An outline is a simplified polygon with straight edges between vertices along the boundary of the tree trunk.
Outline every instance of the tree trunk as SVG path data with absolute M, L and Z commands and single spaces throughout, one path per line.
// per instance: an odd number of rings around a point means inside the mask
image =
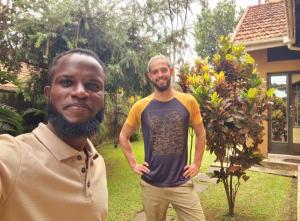
M 224 187 L 225 189 L 228 205 L 228 214 L 232 217 L 234 217 L 234 206 L 235 206 L 233 189 L 232 188 L 232 175 L 229 180 L 229 184 L 228 182 L 228 178 L 222 180 L 223 182 Z
M 234 215 L 234 210 L 235 202 L 234 202 L 235 200 L 233 186 L 233 177 L 234 176 L 230 175 L 230 181 L 229 185 L 230 189 L 229 187 L 230 191 L 230 199 L 229 210 L 229 214 L 232 218 Z

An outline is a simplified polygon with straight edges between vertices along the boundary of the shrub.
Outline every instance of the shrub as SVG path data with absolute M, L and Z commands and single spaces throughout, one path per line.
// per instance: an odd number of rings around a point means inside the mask
M 22 115 L 24 128 L 24 132 L 30 132 L 35 128 L 37 127 L 40 122 L 45 122 L 46 118 L 46 112 L 43 110 L 36 109 L 34 108 L 30 108 L 26 110 L 25 110 L 23 114 Z
M 4 134 L 6 133 L 15 136 L 21 134 L 23 131 L 22 121 L 22 117 L 12 108 L 6 105 L 2 104 L 0 104 L 0 134 Z
M 183 91 L 188 88 L 189 92 L 193 94 L 199 103 L 207 136 L 207 149 L 216 156 L 216 160 L 220 162 L 220 169 L 214 171 L 214 177 L 218 178 L 218 183 L 223 183 L 227 198 L 229 210 L 229 214 L 233 217 L 236 196 L 242 180 L 246 181 L 250 178 L 245 173 L 252 165 L 257 164 L 262 160 L 262 155 L 258 153 L 258 145 L 263 142 L 263 123 L 267 118 L 267 110 L 272 99 L 273 101 L 274 89 L 264 90 L 263 83 L 256 70 L 256 66 L 253 58 L 245 52 L 245 48 L 241 45 L 233 45 L 230 41 L 230 37 L 221 37 L 219 41 L 219 45 L 217 53 L 211 58 L 204 59 L 196 58 L 194 67 L 190 67 L 186 64 L 181 70 L 180 75 L 185 76 L 180 78 L 185 80 L 179 83 L 183 86 Z

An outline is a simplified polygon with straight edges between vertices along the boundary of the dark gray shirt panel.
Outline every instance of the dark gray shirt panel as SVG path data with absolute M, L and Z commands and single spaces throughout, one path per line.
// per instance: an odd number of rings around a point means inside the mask
M 190 116 L 188 111 L 175 97 L 173 99 L 167 102 L 162 102 L 155 100 L 151 101 L 142 114 L 141 118 L 145 149 L 145 161 L 149 163 L 151 173 L 142 175 L 143 180 L 153 185 L 160 186 L 177 186 L 187 181 L 187 178 L 183 177 L 184 167 L 187 163 L 187 143 L 189 120 Z

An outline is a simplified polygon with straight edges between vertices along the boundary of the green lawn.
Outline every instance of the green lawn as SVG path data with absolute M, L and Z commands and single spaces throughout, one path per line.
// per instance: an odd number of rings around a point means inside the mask
M 113 145 L 105 145 L 97 149 L 103 157 L 104 157 L 107 169 L 108 188 L 109 194 L 109 212 L 108 221 L 130 221 L 134 216 L 137 212 L 142 210 L 142 206 L 140 196 L 139 176 L 133 173 L 130 168 L 120 148 L 114 148 Z M 143 142 L 136 142 L 132 144 L 138 160 L 142 161 L 143 157 Z
M 237 196 L 235 212 L 235 221 L 292 221 L 296 220 L 296 198 L 297 192 L 296 179 L 280 176 L 255 172 L 248 172 L 250 178 L 247 182 L 242 184 Z M 200 197 L 204 211 L 207 217 L 207 221 L 222 220 L 230 220 L 228 216 L 226 216 L 228 208 L 227 207 L 226 197 L 223 186 L 221 184 L 217 185 L 210 185 L 207 190 L 201 193 Z
M 254 172 L 249 172 L 250 178 L 246 183 L 242 183 L 240 190 L 238 194 L 236 203 L 235 220 L 240 221 L 291 221 L 296 220 L 296 194 L 297 192 L 296 179 Z M 114 148 L 113 145 L 104 145 L 98 149 L 106 161 L 109 196 L 109 212 L 108 221 L 131 221 L 137 212 L 142 211 L 142 206 L 140 198 L 140 189 L 139 182 L 140 178 L 132 172 L 120 148 Z M 233 220 L 226 217 L 227 209 L 227 205 L 225 193 L 221 184 L 216 185 L 210 184 L 208 189 L 200 194 L 201 201 L 207 221 Z M 143 142 L 134 142 L 133 148 L 139 162 L 143 161 Z M 201 172 L 205 172 L 215 158 L 206 151 L 202 164 Z M 175 214 L 171 210 L 170 214 Z

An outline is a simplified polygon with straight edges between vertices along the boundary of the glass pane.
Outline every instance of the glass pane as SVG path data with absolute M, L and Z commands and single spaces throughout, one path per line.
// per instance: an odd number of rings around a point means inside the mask
M 300 74 L 294 74 L 296 75 L 292 75 L 292 94 L 291 103 L 290 107 L 293 132 L 293 143 L 300 143 Z
M 270 87 L 276 88 L 275 89 L 275 94 L 277 98 L 272 109 L 271 116 L 271 132 L 272 142 L 281 142 L 285 143 L 287 142 L 288 134 L 288 128 L 287 121 L 288 123 L 287 108 L 287 76 L 285 75 L 278 76 L 271 76 L 270 81 Z

